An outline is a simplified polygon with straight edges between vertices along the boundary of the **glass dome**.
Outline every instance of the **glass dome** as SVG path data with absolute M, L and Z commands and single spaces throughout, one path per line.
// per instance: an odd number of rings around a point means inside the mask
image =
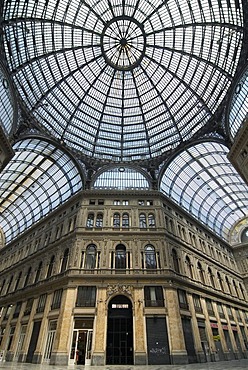
M 7 72 L 0 61 L 0 125 L 4 133 L 8 138 L 14 130 L 16 126 L 17 114 L 17 107 L 16 102 L 14 96 L 13 88 L 10 83 Z
M 185 209 L 196 218 L 206 225 L 224 239 L 228 240 L 230 231 L 235 223 L 247 215 L 248 203 L 248 187 L 227 158 L 228 148 L 222 144 L 215 142 L 200 143 L 181 152 L 170 162 L 166 168 L 162 177 L 160 187 L 162 192 L 168 196 Z
M 237 133 L 243 124 L 245 118 L 248 118 L 248 65 L 243 72 L 240 78 L 236 84 L 231 98 L 230 108 L 228 116 L 228 121 L 231 138 L 235 139 Z
M 13 80 L 26 108 L 35 118 L 38 125 L 48 133 L 89 158 L 118 162 L 126 162 L 154 159 L 169 150 L 190 139 L 215 115 L 231 84 L 238 65 L 243 39 L 243 18 L 242 1 L 214 0 L 201 2 L 197 0 L 187 2 L 180 0 L 131 0 L 117 2 L 113 0 L 37 0 L 23 1 L 9 0 L 4 2 L 3 13 L 3 37 L 6 57 Z

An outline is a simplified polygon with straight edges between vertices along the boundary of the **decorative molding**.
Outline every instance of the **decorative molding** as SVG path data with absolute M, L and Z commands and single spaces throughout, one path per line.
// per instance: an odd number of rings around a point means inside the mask
M 115 285 L 108 285 L 107 288 L 107 297 L 109 297 L 116 294 L 128 294 L 126 295 L 132 296 L 133 292 L 133 286 L 129 285 L 123 285 L 117 284 Z

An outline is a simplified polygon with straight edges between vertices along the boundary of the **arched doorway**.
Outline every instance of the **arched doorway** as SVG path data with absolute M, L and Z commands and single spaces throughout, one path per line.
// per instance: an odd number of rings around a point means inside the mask
M 133 364 L 133 325 L 132 304 L 130 300 L 126 297 L 122 295 L 119 295 L 110 300 L 108 307 L 108 315 L 107 338 L 107 345 L 106 360 L 106 364 Z

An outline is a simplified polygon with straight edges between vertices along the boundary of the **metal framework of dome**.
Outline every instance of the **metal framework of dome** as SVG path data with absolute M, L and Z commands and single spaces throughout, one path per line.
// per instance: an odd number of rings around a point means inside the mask
M 228 149 L 224 145 L 213 142 L 207 142 L 205 143 L 200 143 L 183 151 L 176 156 L 167 167 L 162 177 L 160 186 L 162 192 L 168 196 L 194 216 L 213 230 L 217 234 L 228 240 L 228 234 L 233 225 L 240 219 L 246 216 L 248 207 L 248 188 L 241 177 L 235 170 L 227 158 Z
M 82 178 L 79 171 L 72 158 L 51 143 L 38 138 L 30 138 L 19 142 L 14 146 L 15 156 L 4 170 L 0 178 L 0 224 L 4 231 L 7 242 L 11 240 L 64 202 L 83 187 Z
M 25 107 L 43 130 L 89 158 L 122 162 L 141 160 L 151 160 L 189 140 L 214 117 L 233 80 L 240 57 L 244 31 L 242 1 L 217 0 L 199 1 L 128 0 L 120 2 L 101 0 L 40 0 L 20 1 L 8 0 L 3 3 L 3 38 L 7 62 L 14 82 Z

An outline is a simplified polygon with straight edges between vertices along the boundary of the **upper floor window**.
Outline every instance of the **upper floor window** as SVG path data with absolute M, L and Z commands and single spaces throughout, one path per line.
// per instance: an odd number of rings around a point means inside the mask
M 118 213 L 114 213 L 113 220 L 113 227 L 116 228 L 120 228 L 120 214 Z
M 102 228 L 103 226 L 103 215 L 102 213 L 98 213 L 96 218 L 96 222 L 95 226 L 98 228 Z
M 29 279 L 30 281 L 31 275 L 32 267 L 29 267 L 28 271 L 27 272 L 23 287 L 25 287 L 30 283 Z
M 24 309 L 24 314 L 25 316 L 30 315 L 31 311 L 32 311 L 33 303 L 34 299 L 32 298 L 28 299 L 28 300 L 26 304 L 25 311 Z
M 187 255 L 186 257 L 186 261 L 185 261 L 187 266 L 187 270 L 189 274 L 189 276 L 192 280 L 193 278 L 193 267 L 189 257 Z
M 126 247 L 124 245 L 120 244 L 116 246 L 115 255 L 115 268 L 118 269 L 126 269 Z
M 48 266 L 47 274 L 46 278 L 48 278 L 52 275 L 53 271 L 54 264 L 55 260 L 55 256 L 53 255 L 50 260 L 50 262 Z
M 187 298 L 186 291 L 179 289 L 178 288 L 178 293 L 179 307 L 183 309 L 187 309 L 188 311 L 188 303 Z
M 126 213 L 124 213 L 122 217 L 122 227 L 125 228 L 129 228 L 129 215 Z
M 63 289 L 59 289 L 54 291 L 53 298 L 52 302 L 51 309 L 55 309 L 60 308 L 62 299 Z
M 94 244 L 90 244 L 86 249 L 85 262 L 85 268 L 88 269 L 94 269 L 96 266 L 96 246 Z
M 215 283 L 213 274 L 211 268 L 208 268 L 208 271 L 210 283 L 213 288 L 215 288 Z
M 145 248 L 145 267 L 148 269 L 156 269 L 157 267 L 156 255 L 155 248 L 151 245 L 147 245 Z
M 37 313 L 42 312 L 44 312 L 45 307 L 46 303 L 47 295 L 46 293 L 44 294 L 42 294 L 39 298 L 36 310 Z
M 39 281 L 41 273 L 42 267 L 42 263 L 43 265 L 42 261 L 41 261 L 38 266 L 36 273 L 34 283 L 35 281 L 35 283 Z
M 64 272 L 67 268 L 67 266 L 69 258 L 69 249 L 68 247 L 65 251 L 62 259 L 61 268 L 60 272 Z
M 200 297 L 199 295 L 193 294 L 192 297 L 193 297 L 193 301 L 195 309 L 196 312 L 200 313 L 202 312 L 202 308 L 201 304 Z
M 223 281 L 219 272 L 217 272 L 217 277 L 220 287 L 221 290 L 224 291 Z
M 77 307 L 95 307 L 96 301 L 96 287 L 94 286 L 79 286 L 78 288 L 76 304 Z
M 198 262 L 197 266 L 198 268 L 200 280 L 203 284 L 205 284 L 204 271 L 200 262 Z
M 14 313 L 13 314 L 13 318 L 15 318 L 19 317 L 19 315 L 21 310 L 22 304 L 22 302 L 17 302 L 16 306 L 15 307 Z
M 141 215 L 140 213 L 139 220 L 139 227 L 142 228 L 147 228 L 146 216 L 143 212 Z
M 88 227 L 86 228 L 93 228 L 94 224 L 94 215 L 95 214 L 92 213 L 88 214 L 87 222 L 86 226 Z
M 151 228 L 156 226 L 155 223 L 155 218 L 154 214 L 150 213 L 149 215 L 148 213 L 148 227 Z
M 147 307 L 160 307 L 164 306 L 163 290 L 161 286 L 146 286 L 144 287 L 145 305 Z
M 180 273 L 179 261 L 177 253 L 175 249 L 173 247 L 172 252 L 173 264 L 175 272 Z

